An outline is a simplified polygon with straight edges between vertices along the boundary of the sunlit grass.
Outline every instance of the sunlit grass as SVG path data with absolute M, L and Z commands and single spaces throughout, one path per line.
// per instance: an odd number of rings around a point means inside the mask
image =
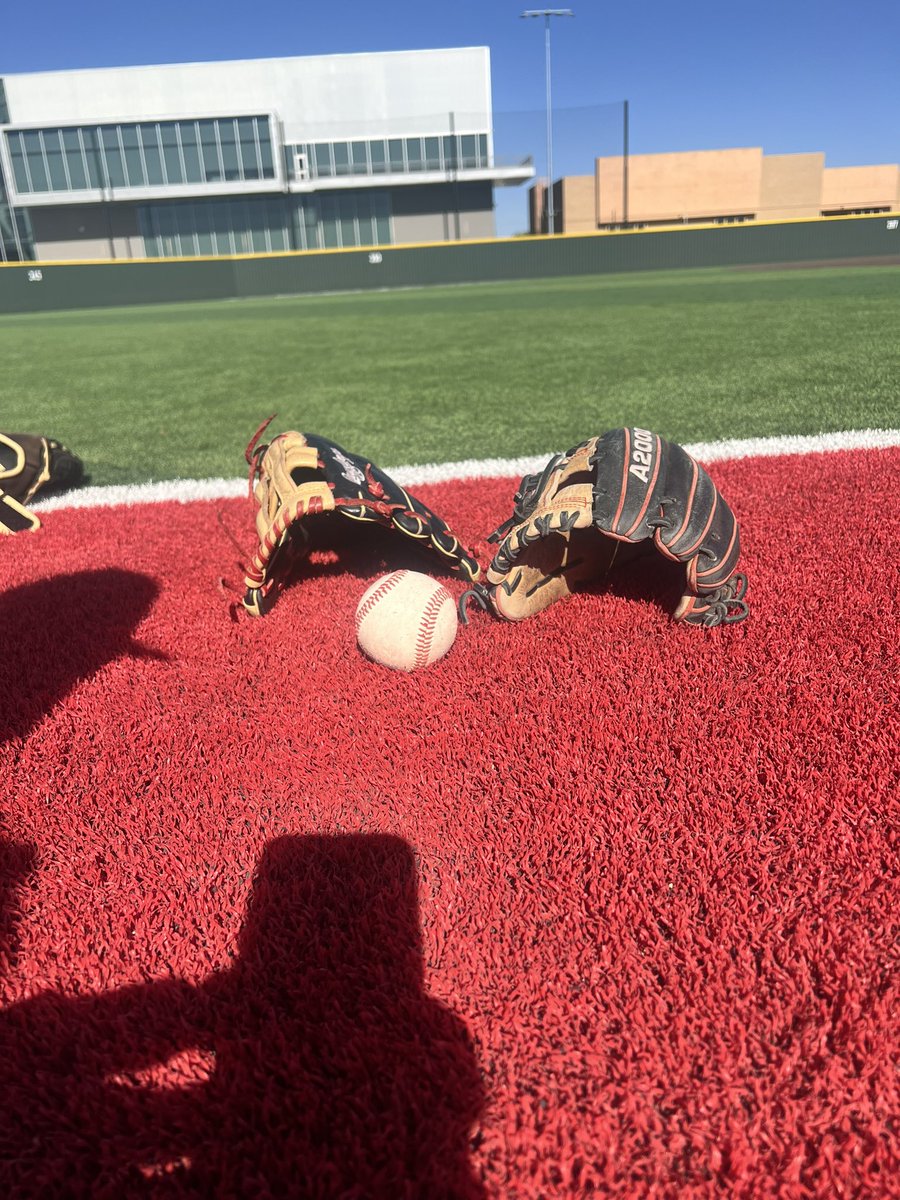
M 44 432 L 64 440 L 83 457 L 94 483 L 241 474 L 246 441 L 262 419 L 277 411 L 279 428 L 299 428 L 327 435 L 385 465 L 550 452 L 619 424 L 639 424 L 681 441 L 889 426 L 900 424 L 900 269 L 883 267 L 770 272 L 726 271 L 674 272 L 329 296 L 161 306 L 0 318 L 0 428 Z

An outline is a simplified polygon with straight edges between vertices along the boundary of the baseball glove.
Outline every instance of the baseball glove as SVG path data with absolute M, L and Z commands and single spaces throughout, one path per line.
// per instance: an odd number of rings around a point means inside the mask
M 254 617 L 267 613 L 288 581 L 296 563 L 306 555 L 310 546 L 310 526 L 335 513 L 358 522 L 372 522 L 410 538 L 464 580 L 475 581 L 481 571 L 477 560 L 465 550 L 444 521 L 369 460 L 349 452 L 328 439 L 308 433 L 284 432 L 265 444 L 256 444 L 272 417 L 256 432 L 245 454 L 250 465 L 250 485 L 258 505 L 256 520 L 258 546 L 245 579 L 244 608 Z
M 0 534 L 40 528 L 40 520 L 26 507 L 36 496 L 66 490 L 79 484 L 83 477 L 83 464 L 79 458 L 58 441 L 38 435 L 11 433 L 0 433 Z
M 474 596 L 502 618 L 515 621 L 529 617 L 584 586 L 602 580 L 612 569 L 654 549 L 666 558 L 686 565 L 685 592 L 673 615 L 676 621 L 708 627 L 740 621 L 747 616 L 746 577 L 736 571 L 739 554 L 739 530 L 734 515 L 704 469 L 680 446 L 643 429 L 627 428 L 607 432 L 552 458 L 541 473 L 524 477 L 515 496 L 513 516 L 488 538 L 500 544 L 486 575 L 486 585 L 475 585 Z

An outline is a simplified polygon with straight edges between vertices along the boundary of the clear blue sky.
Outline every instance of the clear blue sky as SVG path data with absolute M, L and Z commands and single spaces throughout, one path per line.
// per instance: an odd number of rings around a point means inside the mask
M 552 22 L 554 173 L 589 174 L 596 154 L 621 152 L 620 113 L 611 104 L 629 99 L 631 152 L 635 153 L 760 145 L 767 153 L 824 151 L 829 167 L 900 161 L 900 4 L 867 0 L 755 0 L 754 4 L 712 6 L 570 0 L 575 17 Z M 518 18 L 525 8 L 542 6 L 495 0 L 384 0 L 380 4 L 351 0 L 316 3 L 264 0 L 242 5 L 200 0 L 157 0 L 150 4 L 43 2 L 7 4 L 0 26 L 0 73 L 218 59 L 487 45 L 491 52 L 493 97 L 499 152 L 533 154 L 540 174 L 545 170 L 543 24 Z M 511 202 L 524 221 L 524 188 L 500 199 L 507 226 Z

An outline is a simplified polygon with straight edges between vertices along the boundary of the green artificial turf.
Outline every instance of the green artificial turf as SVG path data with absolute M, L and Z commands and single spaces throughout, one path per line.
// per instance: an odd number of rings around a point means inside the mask
M 795 434 L 900 425 L 900 268 L 669 272 L 372 293 L 130 308 L 0 318 L 0 429 L 45 433 L 60 438 L 82 456 L 94 483 L 240 475 L 245 444 L 260 421 L 277 411 L 276 429 L 297 428 L 323 434 L 388 465 L 551 452 L 616 425 L 641 425 L 681 442 L 760 435 Z

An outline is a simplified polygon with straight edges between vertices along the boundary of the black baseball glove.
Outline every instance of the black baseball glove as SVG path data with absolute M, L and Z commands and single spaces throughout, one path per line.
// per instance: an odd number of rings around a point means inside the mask
M 40 521 L 26 506 L 36 497 L 67 490 L 78 485 L 83 480 L 83 465 L 80 459 L 61 443 L 53 439 L 33 434 L 0 433 L 0 534 L 40 528 Z
M 705 470 L 680 446 L 644 429 L 622 428 L 594 437 L 551 459 L 541 473 L 524 477 L 515 497 L 513 515 L 488 540 L 500 543 L 483 584 L 473 589 L 475 596 L 507 620 L 520 620 L 538 612 L 584 585 L 604 578 L 611 569 L 649 551 L 685 565 L 685 590 L 673 619 L 706 628 L 745 619 L 747 578 L 736 571 L 740 548 L 738 522 Z

